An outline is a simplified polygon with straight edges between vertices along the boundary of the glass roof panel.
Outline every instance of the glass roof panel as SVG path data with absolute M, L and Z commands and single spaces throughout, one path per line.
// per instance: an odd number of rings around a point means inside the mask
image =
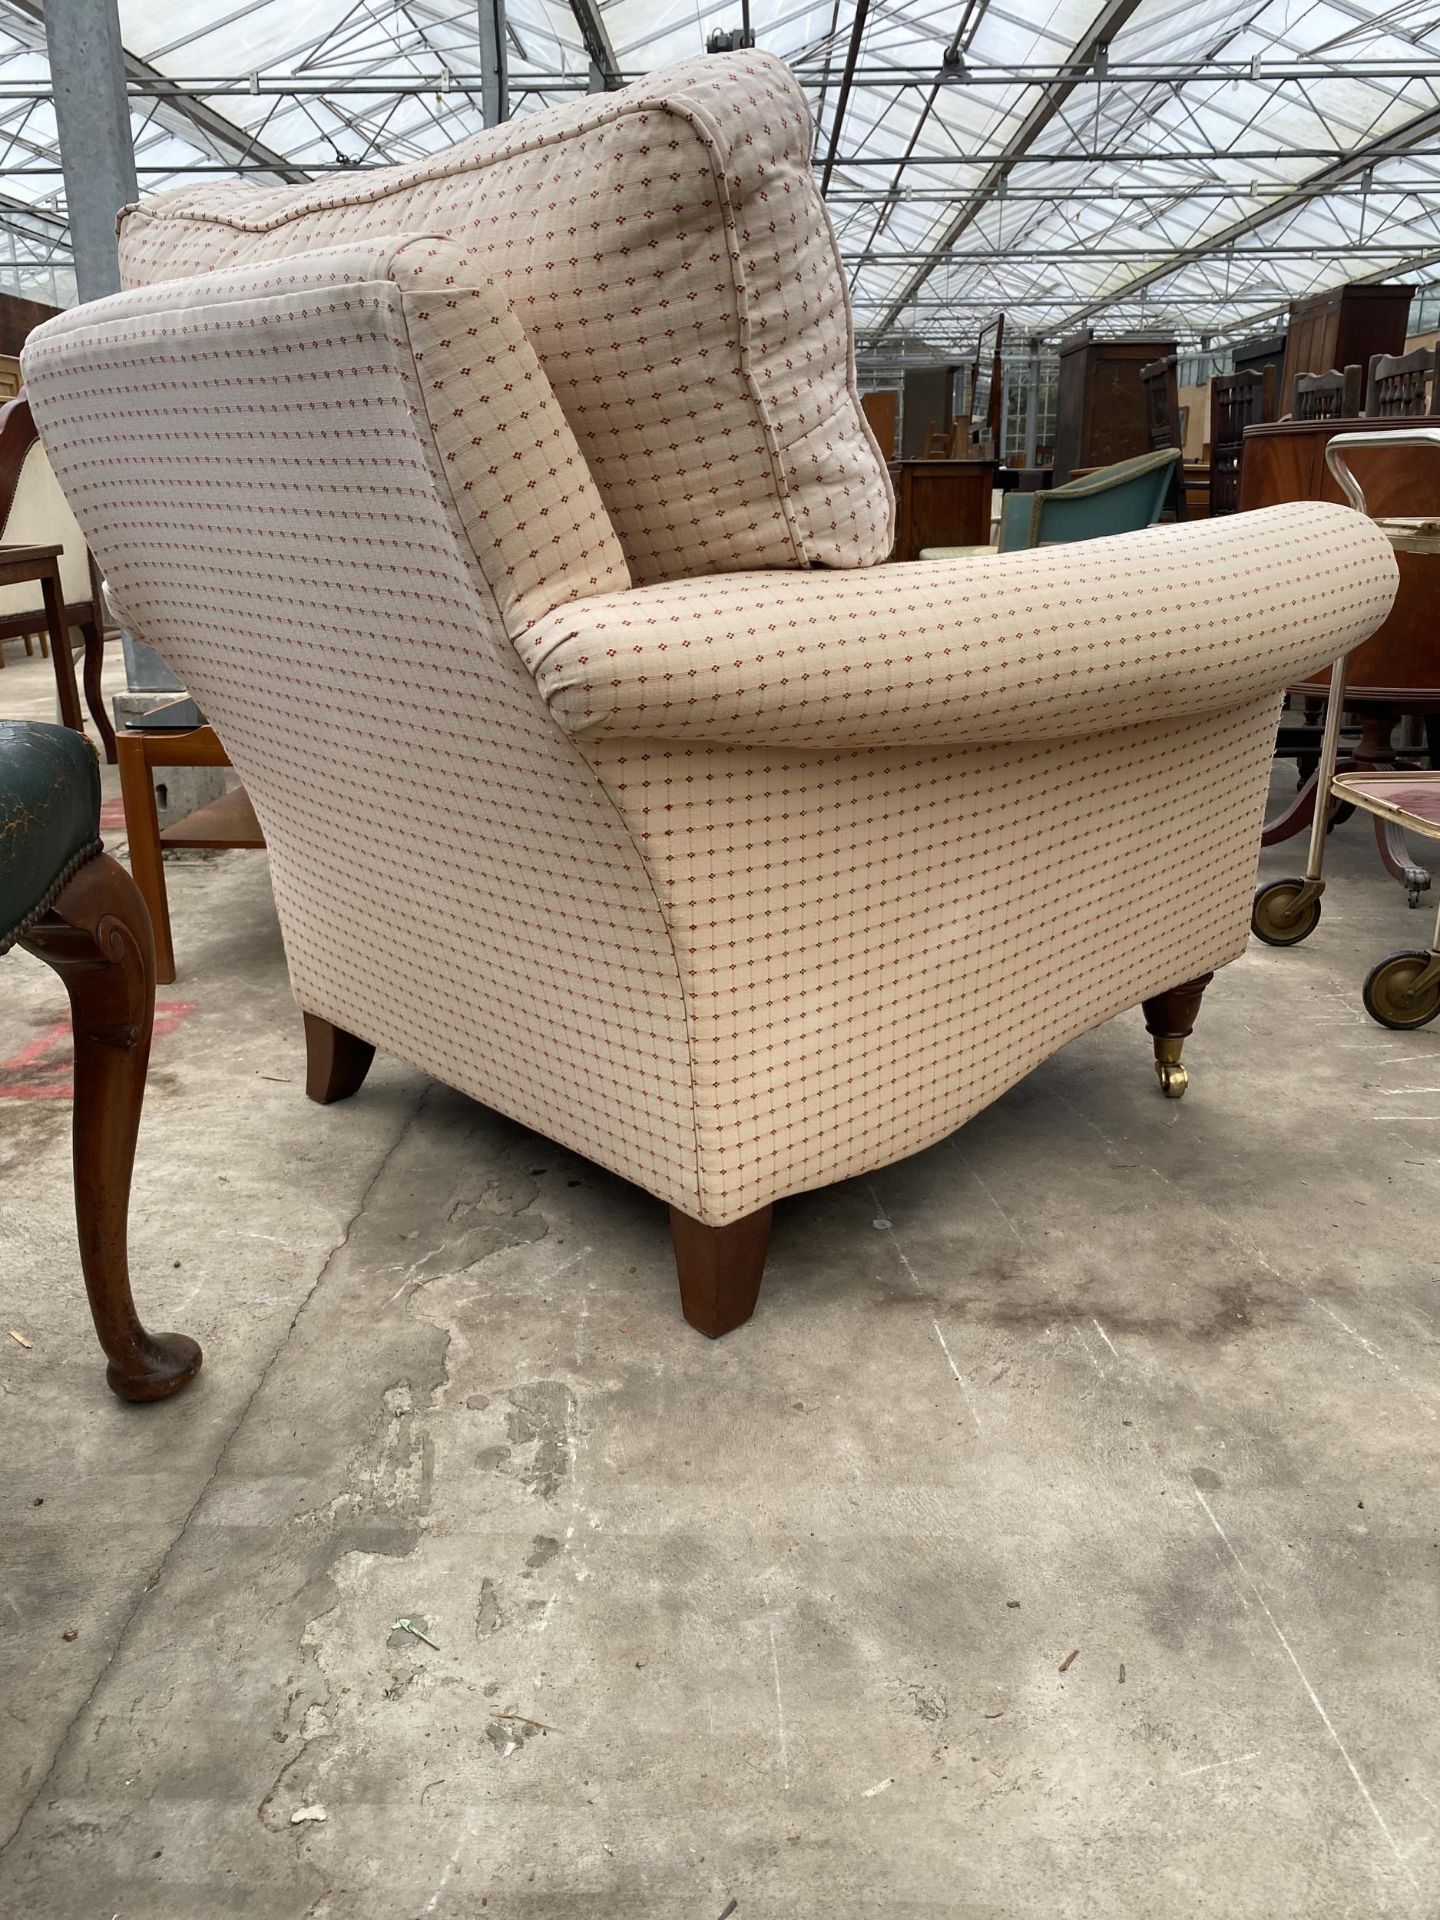
M 1428 0 L 874 0 L 866 0 L 852 87 L 843 88 L 858 0 L 507 0 L 511 112 L 529 113 L 593 84 L 583 18 L 596 18 L 624 79 L 703 52 L 712 33 L 753 32 L 756 43 L 788 60 L 806 89 L 817 124 L 815 149 L 864 341 L 904 337 L 952 350 L 1003 309 L 1009 334 L 1053 341 L 1083 323 L 1114 331 L 1140 325 L 1190 343 L 1228 339 L 1278 320 L 1290 298 L 1354 278 L 1440 279 L 1440 15 Z M 162 100 L 141 67 L 130 79 L 141 191 L 228 173 L 274 179 L 277 164 L 311 173 L 413 160 L 482 126 L 475 0 L 118 0 L 126 52 L 182 90 Z M 39 0 L 0 0 L 0 280 L 37 298 L 74 298 Z M 224 121 L 201 128 L 187 109 L 193 97 Z

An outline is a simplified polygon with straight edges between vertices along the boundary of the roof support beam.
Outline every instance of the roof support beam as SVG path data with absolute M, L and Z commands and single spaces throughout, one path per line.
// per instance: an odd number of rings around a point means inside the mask
M 120 291 L 116 220 L 119 208 L 139 198 L 128 100 L 126 94 L 117 0 L 46 0 L 45 27 L 78 296 L 83 303 Z
M 309 174 L 266 146 L 202 100 L 167 89 L 165 74 L 121 47 L 120 54 L 125 82 L 140 92 L 163 95 L 155 118 L 189 140 L 199 135 L 201 144 L 221 157 L 237 156 L 258 164 L 281 181 L 301 184 L 309 179 Z M 7 0 L 8 11 L 45 29 L 54 9 L 51 0 Z
M 596 0 L 570 0 L 570 6 L 593 71 L 598 71 L 602 84 L 601 90 L 615 90 L 622 85 L 619 64 Z
M 966 199 L 945 230 L 936 250 L 943 255 L 976 219 L 1009 176 L 1012 169 L 1042 135 L 1078 87 L 1097 56 L 1126 25 L 1142 0 L 1104 0 L 1104 4 L 1065 65 L 1077 70 L 1076 77 L 1049 88 L 1033 106 L 1004 149 L 990 167 L 978 188 Z M 892 300 L 879 323 L 879 331 L 892 327 L 907 304 L 921 291 L 936 267 L 933 259 L 915 270 Z
M 1440 108 L 1431 107 L 1391 132 L 1297 182 L 1295 189 L 1190 246 L 1174 253 L 1161 264 L 1075 310 L 1068 316 L 1067 331 L 1104 309 L 1132 297 L 1180 269 L 1212 257 L 1222 258 L 1233 242 L 1269 224 L 1327 189 L 1339 189 L 1382 159 L 1419 147 L 1440 133 Z

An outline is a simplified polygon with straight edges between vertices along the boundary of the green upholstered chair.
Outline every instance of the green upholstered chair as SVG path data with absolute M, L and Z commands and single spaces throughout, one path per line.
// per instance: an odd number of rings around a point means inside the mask
M 107 1379 L 113 1391 L 128 1401 L 158 1401 L 184 1388 L 201 1364 L 201 1348 L 184 1334 L 149 1334 L 136 1317 L 128 1276 L 127 1237 L 129 1190 L 150 1045 L 154 1003 L 154 951 L 148 913 L 129 875 L 103 852 L 99 836 L 100 785 L 96 754 L 84 736 L 63 727 L 35 722 L 0 721 L 0 956 L 17 943 L 54 968 L 69 993 L 74 1034 L 73 1154 L 80 1257 L 96 1330 L 108 1360 Z
M 1097 470 L 1052 490 L 1005 495 L 997 547 L 925 548 L 920 553 L 922 561 L 996 552 L 1007 553 L 1045 545 L 1093 539 L 1139 530 L 1157 522 L 1182 459 L 1181 449 L 1171 448 L 1151 452 Z

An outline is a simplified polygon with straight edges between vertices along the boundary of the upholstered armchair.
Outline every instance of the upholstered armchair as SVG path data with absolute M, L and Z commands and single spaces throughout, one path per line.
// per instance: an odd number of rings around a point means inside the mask
M 879 1167 L 944 1136 L 1082 1030 L 1143 1002 L 1167 1092 L 1184 1085 L 1179 1053 L 1206 978 L 1242 949 L 1281 689 L 1369 634 L 1390 607 L 1396 571 L 1387 540 L 1355 512 L 1321 503 L 971 561 L 890 566 L 891 492 L 856 397 L 847 309 L 834 241 L 811 178 L 806 106 L 779 62 L 750 53 L 695 61 L 626 90 L 514 121 L 417 167 L 277 190 L 187 189 L 129 213 L 121 230 L 127 292 L 56 318 L 31 337 L 26 376 L 52 461 L 132 626 L 184 677 L 222 737 L 262 822 L 316 1100 L 355 1093 L 378 1047 L 616 1171 L 670 1206 L 685 1315 L 716 1336 L 753 1310 L 775 1200 Z

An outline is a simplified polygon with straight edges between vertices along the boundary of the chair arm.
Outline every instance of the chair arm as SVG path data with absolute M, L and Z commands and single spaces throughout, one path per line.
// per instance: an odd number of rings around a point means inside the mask
M 819 748 L 975 743 L 1070 737 L 1241 706 L 1282 688 L 1359 643 L 1381 623 L 1393 602 L 1398 573 L 1388 540 L 1370 521 L 1349 509 L 1325 503 L 1298 503 L 1224 518 L 1015 553 L 854 571 L 741 573 L 668 583 L 571 603 L 536 624 L 519 644 L 553 715 L 572 737 L 625 736 Z

